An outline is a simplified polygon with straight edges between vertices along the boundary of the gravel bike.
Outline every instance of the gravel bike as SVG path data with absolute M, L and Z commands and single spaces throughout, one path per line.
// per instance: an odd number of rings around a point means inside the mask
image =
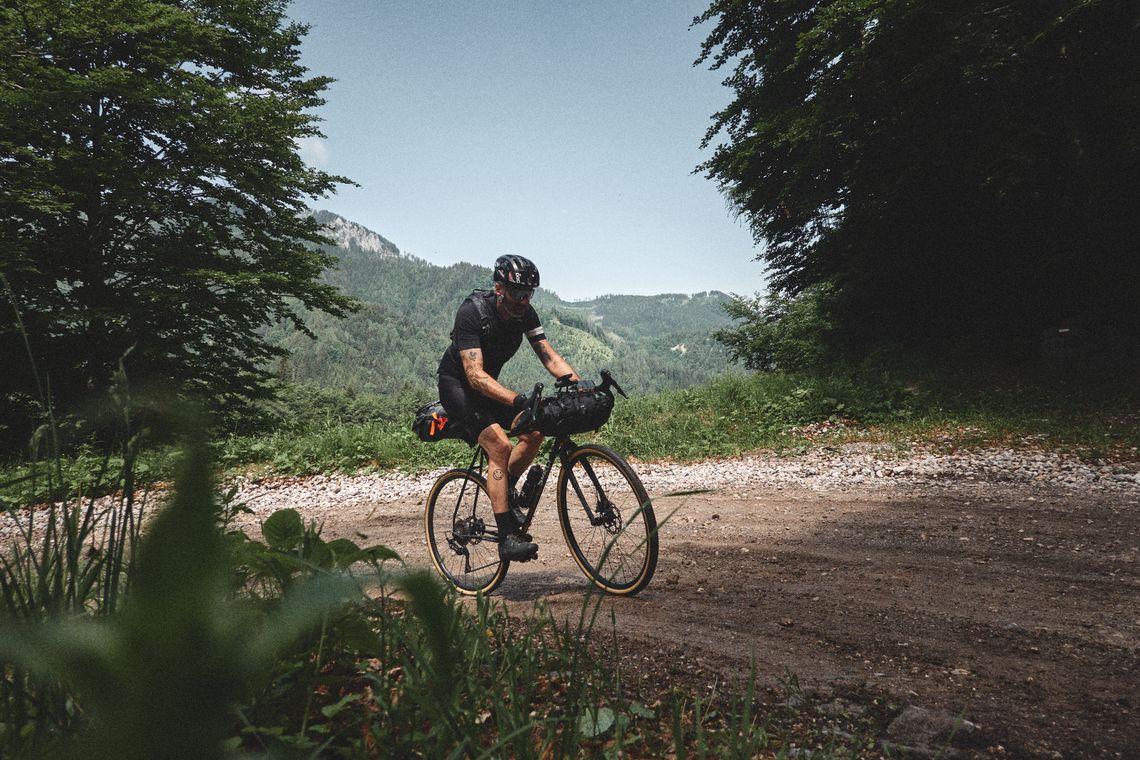
M 630 596 L 646 588 L 656 569 L 659 547 L 656 521 L 649 496 L 635 471 L 623 457 L 601 444 L 576 444 L 566 432 L 555 434 L 544 465 L 533 464 L 523 491 L 526 497 L 511 504 L 526 512 L 521 531 L 527 533 L 556 462 L 559 466 L 556 483 L 556 508 L 563 536 L 578 567 L 595 586 L 611 594 Z M 463 594 L 490 593 L 504 580 L 511 562 L 498 556 L 499 537 L 484 476 L 486 453 L 468 438 L 476 450 L 468 468 L 445 471 L 434 483 L 427 497 L 424 515 L 425 532 L 432 559 L 439 572 Z M 602 384 L 588 391 L 562 377 L 557 384 L 559 392 L 553 400 L 574 398 L 566 394 L 593 392 L 611 393 L 610 388 L 626 396 L 607 371 L 602 370 Z M 542 383 L 536 384 L 527 409 L 537 429 L 542 430 Z M 525 431 L 516 423 L 511 436 Z

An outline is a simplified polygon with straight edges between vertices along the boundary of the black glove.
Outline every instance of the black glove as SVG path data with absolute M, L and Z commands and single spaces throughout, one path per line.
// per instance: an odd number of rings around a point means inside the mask
M 534 416 L 530 409 L 525 407 L 517 413 L 512 422 L 511 428 L 507 433 L 508 436 L 516 436 L 522 433 L 528 432 L 533 429 Z
M 528 406 L 530 402 L 530 400 L 526 394 L 517 394 L 512 403 L 512 408 L 517 411 L 520 411 Z

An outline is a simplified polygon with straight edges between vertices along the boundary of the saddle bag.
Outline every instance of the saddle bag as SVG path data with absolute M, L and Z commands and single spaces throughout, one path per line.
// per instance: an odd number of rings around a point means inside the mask
M 542 399 L 536 427 L 545 436 L 555 437 L 595 431 L 605 424 L 611 415 L 614 403 L 614 397 L 608 389 L 599 389 L 592 387 L 580 387 L 562 391 L 553 396 Z
M 433 442 L 446 439 L 467 439 L 466 429 L 456 421 L 451 421 L 441 402 L 436 400 L 420 408 L 416 413 L 411 429 L 422 442 Z

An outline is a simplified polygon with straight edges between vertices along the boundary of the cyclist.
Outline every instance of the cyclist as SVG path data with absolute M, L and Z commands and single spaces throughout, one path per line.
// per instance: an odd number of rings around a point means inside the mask
M 520 434 L 514 447 L 505 432 L 528 403 L 527 397 L 499 383 L 497 379 L 504 364 L 517 352 L 524 335 L 548 372 L 557 379 L 570 374 L 571 380 L 579 380 L 576 372 L 552 347 L 529 300 L 540 283 L 538 268 L 527 257 L 506 254 L 496 260 L 493 273 L 494 291 L 474 291 L 458 308 L 450 343 L 438 366 L 440 400 L 450 416 L 464 424 L 475 436 L 488 457 L 487 488 L 500 538 L 498 552 L 502 559 L 524 561 L 536 557 L 537 545 L 520 532 L 520 520 L 512 508 L 512 488 L 536 456 L 543 436 L 536 431 Z

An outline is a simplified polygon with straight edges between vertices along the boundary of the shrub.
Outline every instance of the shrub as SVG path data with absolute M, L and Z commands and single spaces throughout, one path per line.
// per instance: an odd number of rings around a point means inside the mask
M 827 284 L 806 290 L 794 298 L 771 291 L 765 296 L 747 297 L 736 295 L 723 307 L 727 313 L 742 324 L 713 332 L 713 337 L 725 345 L 734 361 L 743 362 L 747 368 L 762 371 L 806 371 L 823 369 L 834 361 L 834 353 L 828 341 L 832 330 L 828 309 L 835 296 L 835 289 Z

